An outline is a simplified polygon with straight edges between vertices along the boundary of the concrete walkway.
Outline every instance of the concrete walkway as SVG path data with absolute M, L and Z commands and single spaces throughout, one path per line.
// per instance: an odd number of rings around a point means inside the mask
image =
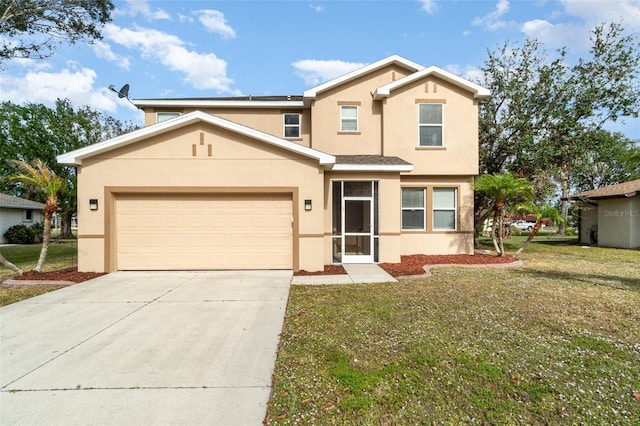
M 154 424 L 209 425 L 260 425 L 264 418 L 269 397 L 279 335 L 282 329 L 292 271 L 223 271 L 219 272 L 117 272 L 93 280 L 0 308 L 0 425 L 143 425 Z
M 347 274 L 337 275 L 322 275 L 300 276 L 294 276 L 292 280 L 292 284 L 316 285 L 335 284 L 373 283 L 392 282 L 398 281 L 390 275 L 376 264 L 342 264 Z

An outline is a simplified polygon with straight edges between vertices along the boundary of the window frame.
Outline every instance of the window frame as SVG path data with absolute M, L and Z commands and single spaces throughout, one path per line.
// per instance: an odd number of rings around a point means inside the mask
M 427 192 L 425 187 L 401 187 L 401 231 L 426 231 L 427 223 L 426 210 L 427 202 Z M 404 203 L 404 199 L 403 195 L 405 190 L 422 191 L 422 207 L 405 207 Z M 422 228 L 410 228 L 405 226 L 404 219 L 404 211 L 422 211 Z
M 444 141 L 444 110 L 445 110 L 443 102 L 418 102 L 418 147 L 423 148 L 441 148 L 445 146 Z M 440 123 L 421 123 L 421 110 L 423 106 L 440 106 L 440 114 L 441 118 Z M 440 145 L 423 145 L 421 136 L 423 127 L 440 128 Z
M 283 113 L 283 137 L 286 139 L 301 139 L 301 118 L 302 114 L 298 113 Z M 286 116 L 298 116 L 298 123 L 293 125 L 294 124 L 287 124 Z M 287 136 L 287 129 L 291 129 L 293 128 L 297 128 L 297 136 Z
M 340 105 L 340 133 L 359 133 L 359 105 L 349 104 Z M 343 112 L 346 109 L 355 109 L 355 118 L 349 117 L 344 117 Z M 345 121 L 350 122 L 355 121 L 355 129 L 345 129 L 344 127 Z
M 24 222 L 32 222 L 33 220 L 33 209 L 25 209 L 24 212 L 25 213 L 24 218 Z
M 176 111 L 157 111 L 156 114 L 156 123 L 160 123 L 180 116 L 182 112 Z M 161 120 L 160 117 L 162 115 L 166 116 L 167 117 Z
M 458 187 L 433 187 L 432 190 L 432 198 L 431 202 L 432 206 L 431 210 L 432 220 L 432 229 L 435 231 L 457 231 L 459 226 L 458 221 L 458 206 L 459 202 L 458 197 Z M 454 206 L 446 208 L 436 207 L 435 198 L 435 193 L 439 190 L 453 190 L 453 198 Z M 437 228 L 436 225 L 436 219 L 435 221 L 436 212 L 453 212 L 454 228 Z

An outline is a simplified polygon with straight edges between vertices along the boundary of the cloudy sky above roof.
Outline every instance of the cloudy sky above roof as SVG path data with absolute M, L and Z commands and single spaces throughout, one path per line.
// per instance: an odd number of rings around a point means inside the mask
M 507 40 L 518 42 L 529 36 L 544 42 L 550 50 L 567 45 L 574 56 L 585 54 L 589 46 L 589 30 L 602 21 L 621 21 L 628 31 L 640 35 L 640 0 L 518 0 L 455 1 L 421 0 L 231 1 L 116 0 L 113 21 L 104 28 L 104 39 L 91 45 L 62 46 L 49 60 L 15 60 L 4 64 L 5 68 L 0 74 L 0 100 L 53 104 L 57 98 L 68 98 L 76 105 L 88 105 L 121 119 L 142 123 L 141 113 L 125 100 L 108 90 L 108 86 L 130 84 L 130 98 L 233 96 L 238 95 L 299 95 L 311 87 L 392 54 L 397 54 L 425 66 L 436 65 L 466 78 L 477 79 L 488 49 L 496 49 Z M 610 129 L 622 131 L 632 138 L 640 139 L 640 118 Z

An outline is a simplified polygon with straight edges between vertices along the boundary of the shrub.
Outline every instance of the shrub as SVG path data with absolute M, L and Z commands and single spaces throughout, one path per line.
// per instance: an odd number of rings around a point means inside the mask
M 35 231 L 30 227 L 23 225 L 15 225 L 7 229 L 4 235 L 8 242 L 12 244 L 29 244 L 34 242 L 35 235 Z
M 34 234 L 34 241 L 37 242 L 41 242 L 42 240 L 44 230 L 44 226 L 41 222 L 36 222 L 30 226 L 30 228 Z

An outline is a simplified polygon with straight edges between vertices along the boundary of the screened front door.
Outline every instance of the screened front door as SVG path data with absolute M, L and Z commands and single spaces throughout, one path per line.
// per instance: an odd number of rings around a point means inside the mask
M 377 182 L 367 181 L 342 181 L 333 183 L 334 196 L 333 213 L 334 224 L 333 245 L 333 253 L 334 261 L 344 263 L 371 263 L 376 261 L 376 253 L 377 241 L 376 237 L 377 227 L 377 211 L 376 206 Z
M 343 263 L 369 263 L 373 262 L 373 229 L 372 225 L 373 219 L 372 199 L 351 199 L 345 198 L 344 202 L 343 251 Z

